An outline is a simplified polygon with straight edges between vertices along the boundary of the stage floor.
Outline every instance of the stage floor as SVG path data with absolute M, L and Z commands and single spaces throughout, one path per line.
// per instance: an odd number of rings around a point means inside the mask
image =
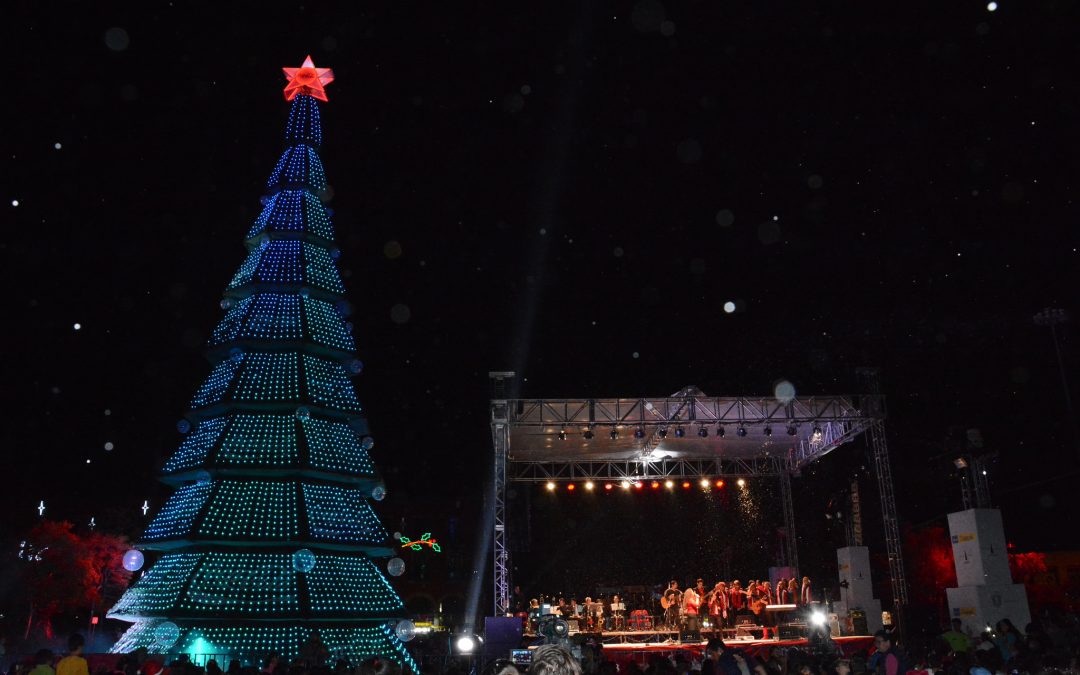
M 703 659 L 706 641 L 697 642 L 674 643 L 668 642 L 643 642 L 606 643 L 602 645 L 604 658 L 619 663 L 633 661 L 646 666 L 649 659 L 655 655 L 669 656 L 673 653 L 682 652 L 691 662 Z M 739 649 L 752 656 L 761 656 L 767 650 L 775 647 L 796 648 L 805 648 L 809 642 L 804 638 L 800 639 L 783 640 L 726 639 L 725 643 L 730 648 Z M 873 645 L 873 636 L 849 636 L 832 638 L 838 647 L 847 657 L 856 654 L 867 654 Z

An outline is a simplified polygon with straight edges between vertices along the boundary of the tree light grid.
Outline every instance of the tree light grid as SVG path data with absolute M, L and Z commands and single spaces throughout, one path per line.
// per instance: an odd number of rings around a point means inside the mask
M 376 565 L 365 557 L 351 558 L 316 554 L 316 565 L 307 575 L 308 589 L 312 613 L 369 612 L 397 611 L 403 608 L 403 603 Z
M 350 378 L 341 364 L 310 355 L 303 356 L 309 396 L 313 401 L 326 406 L 350 412 L 360 412 L 361 408 L 359 404 Z
M 300 401 L 299 357 L 296 353 L 256 353 L 247 354 L 247 363 L 240 373 L 233 398 L 239 401 Z
M 164 466 L 163 472 L 167 474 L 196 467 L 205 462 L 209 451 L 216 443 L 226 423 L 226 417 L 220 417 L 199 422 L 177 450 Z
M 366 451 L 361 445 L 356 433 L 345 423 L 312 417 L 302 425 L 308 445 L 311 465 L 315 468 L 332 471 L 340 471 L 352 474 L 369 475 L 375 473 L 375 467 Z
M 198 528 L 198 536 L 211 538 L 292 540 L 300 536 L 297 521 L 297 495 L 294 482 L 251 480 L 239 481 L 227 480 L 220 482 L 207 505 L 204 517 Z
M 328 240 L 333 240 L 333 231 L 328 214 L 317 196 L 306 190 L 285 189 L 270 197 L 248 234 L 248 238 L 254 238 L 265 232 L 281 231 L 290 232 L 307 232 Z
M 299 144 L 286 149 L 267 182 L 267 187 L 271 189 L 283 185 L 305 184 L 310 187 L 313 191 L 318 192 L 325 189 L 326 183 L 325 173 L 320 159 L 316 151 L 308 145 Z
M 319 108 L 315 100 L 307 96 L 299 96 L 294 99 L 290 112 L 285 135 L 286 141 L 307 143 L 317 147 L 321 145 L 322 141 L 321 121 Z
M 178 553 L 164 555 L 149 569 L 143 575 L 135 585 L 127 591 L 116 605 L 109 611 L 108 616 L 112 618 L 122 618 L 130 616 L 142 616 L 164 612 L 174 606 L 177 599 L 192 571 L 204 555 L 200 553 Z
M 217 403 L 221 400 L 234 376 L 244 359 L 244 353 L 238 352 L 217 364 L 211 373 L 192 399 L 192 408 L 199 408 Z
M 263 615 L 295 615 L 300 609 L 299 592 L 291 554 L 261 554 L 212 552 L 206 554 L 204 562 L 195 573 L 188 592 L 179 602 L 179 610 L 188 611 L 215 613 L 256 612 Z
M 181 487 L 172 495 L 148 527 L 143 536 L 146 541 L 154 541 L 168 538 L 181 537 L 190 533 L 192 523 L 197 513 L 202 507 L 210 493 L 212 485 L 210 480 Z
M 344 293 L 344 288 L 334 262 L 327 250 L 319 245 L 294 239 L 274 239 L 264 241 L 252 250 L 232 279 L 227 290 L 234 290 L 252 283 L 275 284 L 302 284 L 336 294 Z
M 360 489 L 304 483 L 303 488 L 304 502 L 308 513 L 310 533 L 313 539 L 337 542 L 352 542 L 377 544 L 386 542 L 388 533 L 379 521 Z
M 223 439 L 216 457 L 217 464 L 222 465 L 251 466 L 291 466 L 299 464 L 299 451 L 298 447 L 295 415 L 265 415 L 239 414 L 233 418 Z

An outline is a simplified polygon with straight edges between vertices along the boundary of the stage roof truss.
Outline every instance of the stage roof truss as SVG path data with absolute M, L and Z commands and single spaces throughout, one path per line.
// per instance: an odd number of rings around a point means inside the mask
M 578 482 L 588 480 L 606 482 L 637 481 L 766 476 L 776 477 L 787 469 L 787 459 L 778 457 L 760 457 L 744 459 L 667 460 L 650 461 L 562 462 L 510 462 L 507 479 L 512 482 Z
M 494 455 L 493 516 L 495 614 L 504 615 L 510 607 L 511 567 L 507 537 L 505 490 L 510 482 L 608 482 L 773 477 L 780 483 L 787 539 L 779 564 L 798 567 L 796 523 L 791 494 L 793 476 L 831 451 L 865 433 L 870 436 L 875 474 L 878 478 L 896 610 L 906 603 L 906 586 L 888 451 L 884 437 L 885 404 L 874 369 L 859 369 L 869 394 L 858 396 L 805 396 L 785 400 L 769 397 L 710 397 L 691 385 L 667 397 L 639 398 L 524 399 L 505 397 L 506 384 L 516 376 L 511 372 L 491 372 L 494 394 L 490 407 Z

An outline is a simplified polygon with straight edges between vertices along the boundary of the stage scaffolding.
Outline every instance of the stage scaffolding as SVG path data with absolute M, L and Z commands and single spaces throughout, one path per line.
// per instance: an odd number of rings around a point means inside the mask
M 512 372 L 490 372 L 493 385 L 490 416 L 494 454 L 493 523 L 494 613 L 502 617 L 509 610 L 512 586 L 510 553 L 507 545 L 506 488 L 510 482 L 549 482 L 760 477 L 773 477 L 779 481 L 785 525 L 784 564 L 798 568 L 798 557 L 791 481 L 803 468 L 867 431 L 881 500 L 894 603 L 898 610 L 907 602 L 907 591 L 890 464 L 884 433 L 885 406 L 872 371 L 860 371 L 867 394 L 859 396 L 800 396 L 784 402 L 771 397 L 712 397 L 691 386 L 670 396 L 650 398 L 522 399 L 505 397 L 506 383 L 515 376 Z

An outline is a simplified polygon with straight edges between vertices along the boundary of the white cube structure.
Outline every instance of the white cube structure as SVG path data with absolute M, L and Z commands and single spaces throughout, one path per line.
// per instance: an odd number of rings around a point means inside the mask
M 1009 568 L 1007 546 L 1000 511 L 995 509 L 972 509 L 947 515 L 958 587 L 946 589 L 951 617 L 960 619 L 966 632 L 978 634 L 1001 619 L 1007 618 L 1022 631 L 1030 620 L 1030 611 L 1024 586 L 1013 582 Z

